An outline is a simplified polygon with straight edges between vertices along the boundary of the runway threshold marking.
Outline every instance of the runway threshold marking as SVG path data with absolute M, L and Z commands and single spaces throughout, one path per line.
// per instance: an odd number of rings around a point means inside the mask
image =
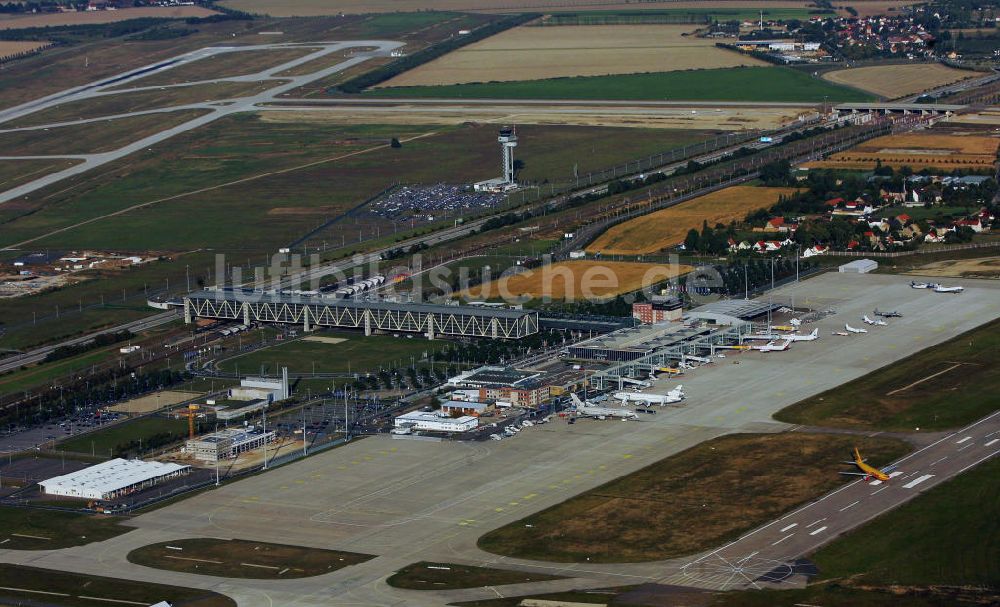
M 975 445 L 975 443 L 968 443 L 967 445 L 963 445 L 965 446 L 959 448 L 958 451 L 961 451 L 970 447 L 976 446 Z
M 782 530 L 779 531 L 783 533 L 797 526 L 799 524 L 797 523 L 793 523 L 781 529 Z
M 786 540 L 796 534 L 792 533 L 791 533 L 772 543 L 771 545 L 774 546 Z
M 957 441 L 956 440 L 956 444 L 962 444 L 970 440 L 974 437 L 968 436 L 965 437 Z
M 988 447 L 998 442 L 1000 442 L 1000 439 L 993 439 L 984 444 Z
M 874 495 L 888 488 L 888 486 L 884 486 L 873 492 L 871 495 Z
M 823 526 L 811 532 L 810 533 L 811 536 L 814 536 L 823 531 L 827 529 L 827 526 Z
M 941 458 L 937 460 L 936 460 L 930 464 L 929 463 L 929 467 L 931 467 L 942 461 L 943 461 L 949 457 L 947 456 L 945 456 Z
M 819 523 L 825 520 L 826 520 L 825 516 L 824 518 L 822 518 L 813 522 L 806 526 L 806 528 L 810 528 Z
M 840 509 L 839 511 L 842 512 L 858 504 L 860 500 L 856 500 L 850 504 Z
M 926 474 L 917 478 L 902 487 L 909 489 L 914 487 L 919 484 L 924 482 L 929 479 L 935 476 L 930 474 Z

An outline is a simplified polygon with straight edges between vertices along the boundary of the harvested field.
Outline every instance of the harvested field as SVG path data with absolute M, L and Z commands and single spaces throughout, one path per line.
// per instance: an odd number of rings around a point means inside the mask
M 194 119 L 210 111 L 198 109 L 140 115 L 112 120 L 43 129 L 3 132 L 0 136 L 0 155 L 43 155 L 97 153 L 105 152 L 119 148 L 131 142 Z M 0 124 L 0 130 L 6 125 Z
M 625 262 L 610 262 L 595 260 L 577 260 L 557 263 L 500 278 L 487 284 L 471 288 L 460 294 L 464 298 L 481 300 L 501 298 L 507 300 L 554 299 L 558 300 L 595 299 L 607 298 L 637 290 L 643 287 L 685 274 L 693 269 L 690 265 L 671 266 L 656 264 Z
M 638 254 L 653 253 L 682 242 L 690 229 L 700 229 L 706 220 L 711 227 L 718 223 L 727 224 L 733 220 L 740 221 L 750 212 L 773 205 L 780 196 L 794 193 L 796 188 L 773 188 L 746 186 L 734 186 L 629 221 L 612 227 L 586 248 L 590 252 L 600 252 L 604 254 Z
M 415 125 L 460 125 L 468 122 L 483 123 L 501 123 L 512 122 L 518 125 L 531 125 L 712 130 L 774 129 L 814 112 L 809 108 L 782 107 L 766 108 L 722 108 L 707 112 L 701 109 L 672 107 L 659 108 L 616 106 L 566 106 L 550 107 L 503 105 L 436 106 L 429 104 L 416 104 L 408 107 L 350 106 L 312 107 L 301 111 L 289 110 L 265 112 L 266 108 L 261 108 L 262 119 L 271 122 L 309 122 L 339 124 L 355 124 L 375 122 L 382 124 Z
M 956 69 L 935 63 L 929 64 L 892 65 L 862 67 L 826 72 L 822 77 L 828 81 L 865 90 L 887 98 L 902 97 L 974 77 L 979 76 L 977 72 Z
M 257 73 L 269 68 L 278 66 L 316 51 L 316 48 L 307 48 L 297 47 L 283 49 L 265 50 L 233 51 L 207 57 L 169 69 L 157 72 L 151 75 L 120 85 L 111 90 L 122 90 L 140 87 L 169 85 L 231 77 Z
M 918 4 L 912 0 L 856 0 L 843 4 L 851 6 L 856 10 L 859 17 L 864 17 L 887 14 L 892 14 L 903 7 Z M 839 13 L 843 16 L 851 15 L 838 4 Z
M 983 258 L 952 260 L 946 260 L 933 262 L 906 272 L 908 274 L 923 276 L 966 278 L 985 278 L 1000 279 L 1000 257 L 987 257 Z
M 111 11 L 86 11 L 23 15 L 8 15 L 0 16 L 0 29 L 14 29 L 34 27 L 43 27 L 108 23 L 132 19 L 152 17 L 163 18 L 177 18 L 206 17 L 218 14 L 217 12 L 195 6 L 176 6 L 174 7 L 150 7 L 128 8 Z
M 141 414 L 150 413 L 181 402 L 200 396 L 201 393 L 193 392 L 164 390 L 127 401 L 110 407 L 110 411 L 132 414 Z
M 291 0 L 224 0 L 220 5 L 235 9 L 281 17 L 398 12 L 437 10 L 466 12 L 508 13 L 529 11 L 548 12 L 590 10 L 646 10 L 686 8 L 712 9 L 727 8 L 747 8 L 748 2 L 735 0 L 688 0 L 638 3 L 623 0 L 518 0 Z M 806 9 L 811 7 L 811 2 L 791 0 L 777 0 L 766 3 L 768 8 L 793 8 Z M 862 0 L 859 5 L 867 4 Z
M 45 47 L 51 43 L 44 41 L 0 41 L 0 59 L 9 56 Z
M 378 86 L 381 87 L 444 85 L 478 82 L 538 80 L 547 78 L 722 68 L 741 66 L 764 66 L 765 62 L 734 52 L 717 48 L 713 40 L 684 35 L 694 30 L 692 25 L 618 25 L 612 26 L 518 27 L 460 49 L 431 62 L 405 72 Z
M 879 162 L 892 167 L 909 166 L 915 170 L 933 167 L 939 169 L 991 170 L 996 162 L 1000 138 L 979 136 L 922 134 L 880 136 L 847 151 L 834 154 L 825 160 L 808 163 L 804 166 L 816 168 L 871 169 Z
M 822 434 L 784 433 L 768 435 L 748 434 L 731 435 L 708 441 L 482 536 L 478 547 L 493 553 L 512 557 L 562 562 L 642 562 L 677 557 L 716 546 L 846 482 L 837 472 L 836 462 L 842 460 L 856 443 L 875 465 L 884 465 L 910 450 L 904 442 L 894 439 Z

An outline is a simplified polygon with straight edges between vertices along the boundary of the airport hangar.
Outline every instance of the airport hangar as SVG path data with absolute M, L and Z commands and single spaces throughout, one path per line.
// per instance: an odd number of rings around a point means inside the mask
M 248 325 L 253 322 L 264 323 L 298 324 L 307 332 L 315 328 L 362 329 L 367 336 L 377 332 L 396 332 L 421 333 L 432 339 L 438 336 L 471 337 L 499 339 L 520 339 L 539 332 L 539 317 L 536 311 L 432 304 L 360 301 L 322 296 L 312 296 L 229 289 L 194 292 L 183 297 L 184 321 L 190 324 L 195 317 L 238 321 Z

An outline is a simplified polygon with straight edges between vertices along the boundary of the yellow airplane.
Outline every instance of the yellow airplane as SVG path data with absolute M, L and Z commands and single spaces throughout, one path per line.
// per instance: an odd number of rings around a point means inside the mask
M 896 466 L 891 466 L 881 469 L 876 468 L 866 463 L 866 460 L 862 458 L 858 448 L 854 447 L 854 460 L 842 463 L 856 466 L 862 472 L 840 472 L 840 474 L 847 475 L 863 476 L 865 481 L 873 478 L 883 482 L 891 480 L 889 474 Z

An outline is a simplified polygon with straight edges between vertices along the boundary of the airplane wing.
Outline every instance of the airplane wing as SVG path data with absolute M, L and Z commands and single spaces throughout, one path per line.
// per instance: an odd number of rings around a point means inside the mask
M 888 466 L 881 469 L 881 472 L 888 474 L 889 472 L 893 471 L 899 467 L 897 463 L 892 465 Z
M 865 473 L 853 472 L 839 472 L 839 474 L 844 475 L 860 476 L 864 477 L 871 476 Z

